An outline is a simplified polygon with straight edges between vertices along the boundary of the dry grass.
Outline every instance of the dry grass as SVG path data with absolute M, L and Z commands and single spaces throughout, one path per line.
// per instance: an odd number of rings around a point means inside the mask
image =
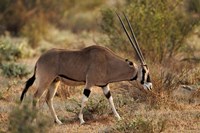
M 93 2 L 89 0 L 82 2 L 78 1 L 70 2 L 62 0 L 68 4 L 63 4 L 58 11 L 56 2 L 46 3 L 49 9 L 44 13 L 41 6 L 36 6 L 38 11 L 29 19 L 16 31 L 28 38 L 12 37 L 5 31 L 5 36 L 0 36 L 0 68 L 5 63 L 15 62 L 19 64 L 27 64 L 27 71 L 33 72 L 35 63 L 39 56 L 45 51 L 52 48 L 79 49 L 94 44 L 103 45 L 109 43 L 112 49 L 117 51 L 117 54 L 125 58 L 132 58 L 133 52 L 128 44 L 124 46 L 124 43 L 129 43 L 125 40 L 120 40 L 125 36 L 117 22 L 116 28 L 109 24 L 109 20 L 104 26 L 105 30 L 111 30 L 107 37 L 106 33 L 102 33 L 98 28 L 103 21 L 99 22 L 100 8 L 109 2 L 112 8 L 122 9 L 122 5 L 126 6 L 128 13 L 132 12 L 136 14 L 130 14 L 130 17 L 136 25 L 135 29 L 142 33 L 137 36 L 142 45 L 146 57 L 149 56 L 147 61 L 151 76 L 153 85 L 153 93 L 145 92 L 137 82 L 126 82 L 112 83 L 110 86 L 115 105 L 118 112 L 122 118 L 119 122 L 114 116 L 107 100 L 99 87 L 94 87 L 88 102 L 84 110 L 84 117 L 86 124 L 80 126 L 78 116 L 80 108 L 83 86 L 77 87 L 69 87 L 61 84 L 54 99 L 54 105 L 57 115 L 64 125 L 58 125 L 53 123 L 53 119 L 43 96 L 39 105 L 39 112 L 31 109 L 31 104 L 23 106 L 19 106 L 19 99 L 27 78 L 22 75 L 24 68 L 6 67 L 6 69 L 0 69 L 0 73 L 6 72 L 11 69 L 17 72 L 16 76 L 6 77 L 0 74 L 0 133 L 15 132 L 47 132 L 64 133 L 68 132 L 73 133 L 119 133 L 123 132 L 128 133 L 158 133 L 160 132 L 167 133 L 171 132 L 176 133 L 198 133 L 200 130 L 200 74 L 199 53 L 200 47 L 199 43 L 200 27 L 198 26 L 182 41 L 176 41 L 181 39 L 180 31 L 191 26 L 186 26 L 177 33 L 173 27 L 182 25 L 177 25 L 177 21 L 182 20 L 179 16 L 177 20 L 170 21 L 170 26 L 165 25 L 170 28 L 162 28 L 162 22 L 164 19 L 171 20 L 167 15 L 174 15 L 164 13 L 163 19 L 160 19 L 160 12 L 149 12 L 153 23 L 155 15 L 158 13 L 157 21 L 161 26 L 152 26 L 151 21 L 144 21 L 144 27 L 149 26 L 149 30 L 140 26 L 142 16 L 138 15 L 138 21 L 134 17 L 141 13 L 145 16 L 143 8 L 140 12 L 132 11 L 136 8 L 127 9 L 130 5 L 123 3 L 111 1 L 104 1 L 100 0 Z M 156 51 L 149 50 L 150 46 L 155 47 L 156 44 L 161 48 L 166 40 L 166 45 L 175 42 L 180 42 L 180 45 L 187 43 L 188 47 L 181 47 L 180 51 L 184 50 L 172 58 L 162 58 L 162 56 L 166 56 L 169 51 L 155 49 Z M 13 19 L 5 19 L 5 24 L 10 24 L 7 22 L 13 22 L 17 26 L 27 12 L 25 11 L 19 12 L 21 8 L 14 8 L 21 5 L 14 4 L 10 9 L 19 20 L 11 21 L 7 21 Z M 30 100 L 36 89 L 31 88 L 28 92 L 24 100 L 23 104 Z M 155 0 L 154 3 L 162 14 L 163 10 Z M 114 40 L 112 44 L 110 43 L 109 36 Z M 162 32 L 169 29 L 172 30 L 169 32 Z M 159 62 L 157 57 L 160 57 L 162 61 Z M 44 122 L 42 117 L 47 115 Z M 33 121 L 36 117 L 40 121 Z M 48 4 L 53 4 L 53 7 L 49 7 Z M 62 30 L 57 29 L 55 25 L 61 28 Z M 166 47 L 166 49 L 171 49 L 171 47 Z M 139 9 L 144 6 L 138 6 Z M 152 35 L 145 34 L 149 32 Z M 174 37 L 178 39 L 173 41 Z M 32 74 L 27 73 L 29 77 Z M 151 33 L 158 30 L 159 32 Z M 109 15 L 105 19 L 109 19 Z M 188 51 L 187 55 L 184 51 Z M 0 16 L 3 19 L 2 13 Z M 172 33 L 171 35 L 166 33 Z M 29 47 L 35 47 L 35 49 Z
M 194 104 L 190 102 L 182 102 L 185 100 L 184 98 L 176 97 L 176 99 L 171 95 L 162 90 L 157 93 L 151 94 L 144 92 L 139 89 L 135 88 L 134 86 L 138 87 L 136 83 L 131 84 L 127 82 L 120 82 L 122 83 L 111 84 L 111 90 L 117 110 L 123 119 L 121 121 L 117 121 L 114 117 L 111 110 L 109 105 L 100 88 L 93 88 L 92 94 L 84 111 L 85 118 L 87 122 L 85 125 L 80 126 L 77 116 L 80 106 L 82 87 L 77 87 L 75 88 L 71 87 L 69 88 L 63 85 L 59 89 L 58 94 L 55 98 L 54 103 L 58 117 L 62 120 L 64 124 L 60 126 L 56 125 L 52 126 L 50 132 L 110 132 L 137 132 L 139 133 L 146 132 L 198 132 L 200 129 L 200 107 L 198 104 Z M 7 132 L 8 128 L 9 118 L 9 113 L 12 107 L 19 99 L 20 94 L 22 89 L 24 80 L 19 82 L 17 78 L 15 83 L 8 82 L 7 84 L 1 84 L 1 99 L 0 104 L 1 108 L 0 113 L 0 120 L 1 122 L 0 127 L 0 131 Z M 50 113 L 43 99 L 40 105 L 41 111 L 48 116 L 49 122 L 54 120 L 50 117 Z M 192 93 L 193 98 L 199 98 L 199 89 L 198 89 Z M 159 86 L 157 82 L 154 87 Z M 7 91 L 4 90 L 9 87 Z M 179 100 L 175 100 L 179 98 Z
M 117 121 L 114 116 L 109 105 L 100 88 L 93 88 L 91 96 L 85 109 L 84 110 L 84 116 L 86 121 L 86 125 L 79 125 L 79 121 L 77 115 L 79 111 L 83 86 L 77 87 L 69 87 L 62 84 L 59 88 L 58 92 L 54 100 L 55 109 L 60 119 L 64 124 L 60 126 L 55 124 L 50 127 L 50 132 L 69 132 L 73 133 L 77 132 L 84 133 L 88 133 L 98 132 L 103 133 L 114 132 L 112 133 L 121 132 L 151 133 L 150 132 L 156 133 L 159 132 L 187 132 L 196 133 L 200 131 L 200 90 L 199 86 L 200 82 L 200 77 L 199 64 L 193 65 L 177 61 L 178 62 L 168 61 L 168 64 L 153 64 L 149 63 L 149 68 L 151 68 L 152 81 L 154 86 L 154 93 L 146 93 L 137 82 L 126 82 L 114 83 L 110 85 L 112 95 L 117 109 L 122 118 L 122 121 Z M 20 95 L 25 82 L 28 78 L 8 78 L 0 76 L 0 132 L 8 132 L 10 119 L 10 114 L 12 114 L 13 106 L 18 105 Z M 69 32 L 64 33 L 52 43 L 58 44 L 58 47 L 79 48 L 86 46 L 90 42 L 96 42 L 90 39 L 93 35 L 88 34 L 76 35 Z M 40 111 L 43 115 L 48 116 L 48 120 L 53 124 L 53 119 L 50 114 L 50 112 L 45 102 L 45 97 L 44 95 L 40 103 Z M 20 63 L 27 64 L 28 69 L 32 71 L 38 56 L 27 59 L 21 59 L 16 61 Z M 44 44 L 36 50 L 38 53 L 53 46 L 52 44 Z M 31 89 L 25 97 L 25 101 L 31 97 L 35 90 Z M 64 34 L 69 35 L 76 39 L 65 39 Z M 77 45 L 72 45 L 74 40 L 76 40 Z M 75 38 L 80 38 L 85 41 L 80 41 Z M 58 33 L 53 34 L 58 36 Z

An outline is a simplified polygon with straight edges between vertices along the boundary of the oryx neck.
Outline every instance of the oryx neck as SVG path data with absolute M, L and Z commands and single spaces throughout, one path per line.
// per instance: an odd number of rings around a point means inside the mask
M 131 81 L 136 80 L 137 80 L 138 75 L 138 71 L 134 77 L 130 79 Z

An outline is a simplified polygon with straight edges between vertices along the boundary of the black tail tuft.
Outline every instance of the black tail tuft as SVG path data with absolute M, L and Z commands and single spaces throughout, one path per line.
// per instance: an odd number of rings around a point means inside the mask
M 33 82 L 34 84 L 35 78 L 35 71 L 34 74 L 31 78 L 26 81 L 26 84 L 24 89 L 21 95 L 20 100 L 22 102 L 24 96 L 28 90 L 29 87 L 32 86 Z M 36 68 L 35 66 L 35 70 L 36 72 Z

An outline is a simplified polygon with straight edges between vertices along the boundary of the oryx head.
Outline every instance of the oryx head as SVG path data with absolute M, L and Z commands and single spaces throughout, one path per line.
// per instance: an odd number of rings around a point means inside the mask
M 150 90 L 152 89 L 152 85 L 149 73 L 149 70 L 146 63 L 144 59 L 144 57 L 141 51 L 137 41 L 131 25 L 128 19 L 124 13 L 123 14 L 128 24 L 128 26 L 131 32 L 131 37 L 128 32 L 128 31 L 125 26 L 125 25 L 122 20 L 120 16 L 116 13 L 119 19 L 126 34 L 128 38 L 134 49 L 135 50 L 141 64 L 138 68 L 138 71 L 136 76 L 137 77 L 133 78 L 140 82 L 144 89 L 146 90 Z

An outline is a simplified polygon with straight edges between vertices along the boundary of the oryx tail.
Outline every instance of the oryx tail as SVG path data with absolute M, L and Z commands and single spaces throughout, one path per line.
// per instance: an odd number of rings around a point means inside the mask
M 32 77 L 26 81 L 26 84 L 24 89 L 21 95 L 20 100 L 22 102 L 24 96 L 28 90 L 30 86 L 32 86 L 35 80 L 36 66 L 35 67 L 34 73 Z

